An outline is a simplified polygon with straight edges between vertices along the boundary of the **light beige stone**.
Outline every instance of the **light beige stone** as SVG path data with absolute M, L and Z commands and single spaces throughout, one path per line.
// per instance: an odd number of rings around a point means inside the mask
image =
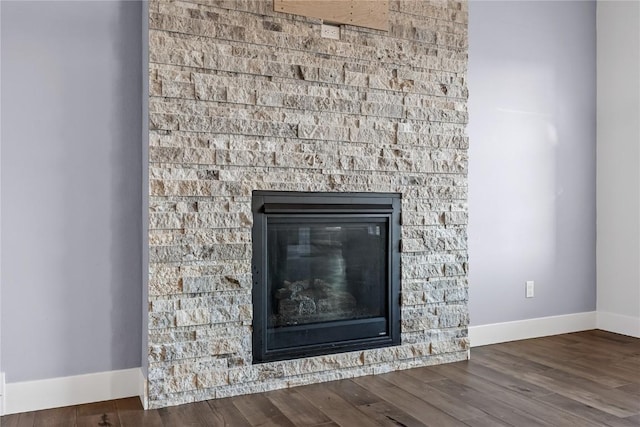
M 467 50 L 467 2 L 390 1 L 390 32 L 365 31 L 345 25 L 340 41 L 319 38 L 319 21 L 275 12 L 269 1 L 224 1 L 206 2 L 152 0 L 150 4 L 149 62 L 149 177 L 149 404 L 151 408 L 428 365 L 465 359 L 468 346 L 468 265 L 466 228 L 468 219 Z M 402 346 L 252 365 L 251 191 L 258 190 L 307 191 L 401 192 L 402 196 Z
M 194 309 L 192 310 L 180 310 L 176 311 L 176 326 L 180 327 L 183 326 L 191 326 L 195 325 L 208 324 L 210 321 L 210 314 L 208 310 L 204 309 Z

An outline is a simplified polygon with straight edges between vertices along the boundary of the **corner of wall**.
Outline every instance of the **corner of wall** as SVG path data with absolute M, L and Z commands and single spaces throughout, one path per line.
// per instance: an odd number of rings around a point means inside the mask
M 142 367 L 140 370 L 138 395 L 140 399 L 142 405 L 145 410 L 149 409 L 148 389 L 148 385 L 147 376 Z
M 0 313 L 2 313 L 2 243 L 2 193 L 1 189 L 2 163 L 1 153 L 2 139 L 2 116 L 1 101 L 0 104 Z M 4 394 L 5 376 L 4 372 L 0 372 L 0 416 L 4 414 Z M 2 77 L 2 56 L 0 52 L 0 97 L 1 99 L 2 83 L 1 85 Z M 2 341 L 0 338 L 0 369 L 3 369 L 2 358 Z M 1 35 L 2 21 L 1 12 L 2 8 L 0 4 L 0 33 Z M 0 314 L 0 337 L 2 334 L 2 317 Z
M 640 136 L 640 125 L 637 119 L 640 113 L 640 6 L 638 2 L 599 2 L 597 4 L 597 213 L 597 296 L 598 328 L 635 337 L 640 334 L 640 231 L 640 149 L 638 143 Z
M 597 311 L 597 328 L 606 331 L 619 334 L 640 338 L 640 317 L 627 316 L 615 313 L 611 313 L 602 311 Z
M 142 113 L 141 136 L 142 164 L 142 197 L 141 204 L 142 228 L 141 232 L 142 246 L 142 324 L 141 363 L 141 373 L 143 377 L 145 392 L 141 394 L 143 406 L 147 408 L 146 378 L 148 374 L 148 289 L 149 267 L 148 221 L 149 199 L 148 193 L 149 173 L 148 168 L 149 156 L 148 147 L 149 143 L 148 120 L 149 83 L 148 78 L 148 60 L 149 56 L 148 35 L 149 22 L 148 1 L 142 1 L 141 13 L 142 25 L 141 41 L 142 47 L 142 98 L 141 103 Z

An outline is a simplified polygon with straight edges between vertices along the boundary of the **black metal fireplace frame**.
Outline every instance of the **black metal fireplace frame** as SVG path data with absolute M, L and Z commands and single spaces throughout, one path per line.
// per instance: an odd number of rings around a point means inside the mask
M 345 352 L 365 349 L 386 347 L 400 344 L 400 223 L 401 199 L 398 193 L 313 193 L 253 191 L 252 206 L 254 224 L 252 233 L 253 251 L 252 263 L 253 279 L 253 363 L 258 363 Z M 348 222 L 357 218 L 366 218 L 388 224 L 386 305 L 384 317 L 326 322 L 316 324 L 279 328 L 277 335 L 269 331 L 267 317 L 267 258 L 264 254 L 269 220 L 277 222 L 285 218 L 294 218 L 304 222 L 325 221 L 330 218 Z M 327 344 L 324 340 L 327 333 L 331 333 L 338 338 Z M 296 345 L 303 333 L 307 344 L 302 346 Z M 268 347 L 273 340 L 278 340 L 276 349 Z

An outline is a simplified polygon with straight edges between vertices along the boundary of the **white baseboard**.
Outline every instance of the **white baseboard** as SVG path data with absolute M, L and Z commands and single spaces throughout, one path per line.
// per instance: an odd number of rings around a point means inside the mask
M 139 396 L 142 375 L 141 368 L 129 369 L 74 376 L 6 384 L 4 396 L 5 400 L 4 415 L 25 412 L 109 400 Z
M 580 313 L 508 322 L 474 326 L 469 326 L 469 335 L 471 346 L 476 347 L 486 345 L 553 335 L 596 329 L 597 325 L 597 319 L 596 312 L 585 312 Z
M 129 369 L 75 376 L 6 384 L 3 389 L 4 376 L 0 374 L 0 415 L 4 415 L 109 400 L 138 396 L 145 408 L 148 402 L 147 393 L 147 380 L 141 367 Z M 469 326 L 469 336 L 472 347 L 595 329 L 599 329 L 640 338 L 640 319 L 632 317 L 596 311 L 492 324 L 473 326 Z
M 148 382 L 144 372 L 143 368 L 139 368 L 138 391 L 138 395 L 140 399 L 142 405 L 145 410 L 148 409 L 148 401 L 149 403 L 148 394 Z
M 5 405 L 4 400 L 5 402 L 5 374 L 4 372 L 0 372 L 0 416 L 4 415 L 5 411 L 4 412 Z
M 640 338 L 640 318 L 599 311 L 597 313 L 597 328 L 606 331 L 625 335 Z

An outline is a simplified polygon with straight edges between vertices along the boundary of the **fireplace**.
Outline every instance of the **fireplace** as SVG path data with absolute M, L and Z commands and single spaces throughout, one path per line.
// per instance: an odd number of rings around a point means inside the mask
M 149 1 L 149 99 L 148 272 L 145 290 L 147 356 L 144 361 L 150 409 L 464 360 L 468 353 L 468 176 L 467 97 L 468 34 L 466 1 L 392 1 L 387 12 L 393 31 L 364 30 L 350 25 L 341 26 L 341 40 L 321 38 L 320 21 L 274 11 L 271 1 L 167 1 Z M 283 193 L 256 193 L 253 219 L 251 193 L 255 190 Z M 337 270 L 340 281 L 319 273 Z
M 253 224 L 253 362 L 257 363 L 395 345 L 400 344 L 399 284 L 400 194 L 388 193 L 306 193 L 254 191 L 252 199 Z

